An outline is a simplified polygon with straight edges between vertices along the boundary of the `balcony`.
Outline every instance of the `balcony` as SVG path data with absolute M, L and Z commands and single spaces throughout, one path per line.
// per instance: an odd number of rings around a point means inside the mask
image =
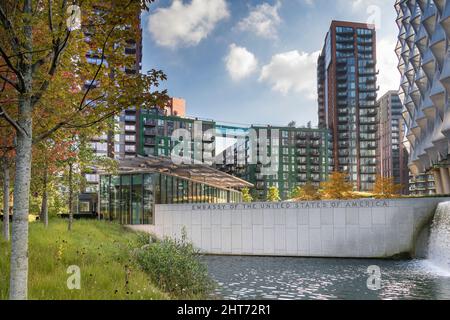
M 377 87 L 373 85 L 360 85 L 358 88 L 360 93 L 361 92 L 374 92 L 379 90 L 379 87 Z
M 366 117 L 377 116 L 377 113 L 378 115 L 377 109 L 373 108 L 368 108 L 370 109 L 361 109 L 360 112 L 360 116 Z
M 144 131 L 144 135 L 149 136 L 156 136 L 157 134 L 157 130 L 153 129 L 145 129 Z
M 320 173 L 320 171 L 321 171 L 319 166 L 311 166 L 310 169 L 312 173 Z
M 130 55 L 135 55 L 137 51 L 136 50 L 135 48 L 125 48 L 125 54 Z
M 377 126 L 375 125 L 363 125 L 365 126 L 361 126 L 361 132 L 368 133 L 376 133 L 377 131 Z
M 144 142 L 145 146 L 155 146 L 156 144 L 155 139 L 153 138 L 148 138 L 144 139 Z
M 154 119 L 149 119 L 144 121 L 144 125 L 147 126 L 155 127 L 157 125 L 157 121 Z

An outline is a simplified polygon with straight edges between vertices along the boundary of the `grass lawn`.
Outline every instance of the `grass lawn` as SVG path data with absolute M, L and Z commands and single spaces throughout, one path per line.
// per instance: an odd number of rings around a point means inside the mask
M 30 223 L 29 244 L 29 299 L 49 300 L 58 299 L 64 300 L 71 299 L 105 300 L 122 299 L 169 299 L 168 295 L 162 292 L 150 283 L 148 275 L 139 269 L 131 255 L 132 249 L 136 247 L 138 235 L 117 224 L 101 221 L 75 221 L 72 232 L 67 232 L 67 222 L 60 219 L 53 219 L 49 221 L 49 226 L 46 230 L 41 223 Z M 0 239 L 0 299 L 7 299 L 7 295 L 9 283 L 9 258 L 10 246 Z M 73 265 L 79 266 L 81 273 L 81 290 L 69 290 L 67 286 L 67 279 L 72 275 L 67 273 L 67 268 Z

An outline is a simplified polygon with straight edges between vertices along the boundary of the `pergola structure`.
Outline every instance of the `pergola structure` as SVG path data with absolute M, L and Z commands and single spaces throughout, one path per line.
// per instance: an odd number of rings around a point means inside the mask
M 171 158 L 158 156 L 138 156 L 131 159 L 119 160 L 118 174 L 149 173 L 162 173 L 176 177 L 188 179 L 195 182 L 207 184 L 219 188 L 240 190 L 244 188 L 252 188 L 253 184 L 241 179 L 215 169 L 209 166 L 201 164 L 175 164 Z

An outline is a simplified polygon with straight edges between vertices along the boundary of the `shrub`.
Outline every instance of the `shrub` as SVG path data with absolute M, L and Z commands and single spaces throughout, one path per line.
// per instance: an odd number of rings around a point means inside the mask
M 378 175 L 375 182 L 373 192 L 375 196 L 375 198 L 380 199 L 390 199 L 395 198 L 400 196 L 400 192 L 403 186 L 399 184 L 395 184 L 394 178 L 392 177 L 384 177 L 380 175 Z
M 242 189 L 242 192 L 243 202 L 248 203 L 252 202 L 253 200 L 253 198 L 251 194 L 250 195 L 250 191 L 249 188 L 246 188 Z
M 208 274 L 206 265 L 201 262 L 199 253 L 190 242 L 186 241 L 186 236 L 184 231 L 182 240 L 173 240 L 167 238 L 161 241 L 153 242 L 149 242 L 136 252 L 136 258 L 140 266 L 150 277 L 153 283 L 176 298 L 202 298 L 209 294 L 214 288 L 214 284 Z
M 268 189 L 267 200 L 267 201 L 272 202 L 277 202 L 281 201 L 281 199 L 279 193 L 279 189 L 276 187 L 271 187 Z
M 317 188 L 310 182 L 307 182 L 305 185 L 296 187 L 292 192 L 291 194 L 291 198 L 297 201 L 311 201 L 320 200 L 321 198 Z

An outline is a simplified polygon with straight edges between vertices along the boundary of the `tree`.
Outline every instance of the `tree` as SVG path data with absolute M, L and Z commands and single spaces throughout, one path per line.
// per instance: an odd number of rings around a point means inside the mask
M 395 184 L 394 178 L 392 177 L 384 177 L 378 174 L 375 182 L 373 191 L 375 198 L 380 199 L 389 199 L 394 198 L 399 196 L 402 189 L 402 185 L 398 184 Z
M 337 200 L 341 200 L 353 198 L 352 194 L 353 190 L 353 184 L 347 181 L 347 174 L 335 171 L 331 174 L 328 181 L 321 183 L 321 191 L 322 199 Z
M 0 166 L 3 185 L 2 191 L 3 195 L 3 200 L 2 198 L 3 206 L 2 210 L 3 212 L 3 227 L 2 234 L 5 241 L 10 241 L 10 226 L 9 222 L 10 216 L 10 199 L 11 181 L 10 170 L 13 164 L 14 154 L 14 137 L 11 131 L 11 128 L 2 126 L 1 125 L 0 130 L 1 137 L 0 138 Z
M 127 73 L 127 68 L 131 63 L 119 48 L 125 49 L 126 41 L 134 38 L 140 26 L 130 24 L 142 8 L 148 11 L 148 6 L 153 0 L 110 1 L 101 9 L 99 2 L 95 0 L 75 1 L 58 0 L 45 2 L 28 0 L 2 0 L 0 7 L 0 80 L 14 88 L 16 105 L 0 105 L 0 114 L 15 131 L 16 143 L 11 261 L 10 270 L 10 299 L 27 299 L 28 261 L 28 218 L 30 193 L 32 145 L 52 136 L 55 132 L 61 129 L 86 128 L 113 116 L 131 105 L 137 106 L 159 103 L 164 96 L 149 90 L 158 85 L 160 80 L 165 80 L 165 75 L 158 71 L 153 71 L 147 75 Z M 59 119 L 56 124 L 44 130 L 36 137 L 33 132 L 34 111 L 53 107 L 53 116 Z M 71 5 L 78 5 L 83 15 L 82 28 L 90 33 L 87 41 L 83 33 L 72 29 L 72 24 L 66 22 L 76 15 L 76 8 Z M 42 103 L 46 99 L 63 101 L 64 108 L 57 108 Z M 85 56 L 88 52 L 97 62 L 93 64 L 87 62 Z M 72 81 L 61 81 L 65 77 L 69 77 Z
M 294 189 L 291 195 L 291 198 L 298 201 L 309 201 L 320 200 L 320 195 L 317 188 L 309 181 L 306 184 L 300 187 L 299 186 Z
M 249 188 L 246 188 L 242 189 L 243 202 L 248 203 L 253 202 L 253 197 L 251 196 Z
M 272 202 L 277 202 L 281 201 L 281 199 L 279 193 L 279 189 L 276 187 L 273 186 L 268 189 L 267 197 L 267 201 Z
M 33 158 L 32 173 L 31 188 L 32 194 L 41 195 L 40 216 L 40 220 L 47 228 L 49 217 L 49 202 L 50 196 L 49 191 L 53 189 L 52 186 L 58 174 L 62 172 L 64 168 L 64 162 L 75 155 L 74 154 L 71 149 L 73 142 L 67 140 L 64 134 L 55 134 L 52 138 L 48 138 L 33 146 Z M 60 131 L 60 133 L 68 133 L 65 131 Z
M 296 122 L 294 121 L 292 121 L 288 123 L 288 127 L 293 128 L 297 127 L 296 126 Z

